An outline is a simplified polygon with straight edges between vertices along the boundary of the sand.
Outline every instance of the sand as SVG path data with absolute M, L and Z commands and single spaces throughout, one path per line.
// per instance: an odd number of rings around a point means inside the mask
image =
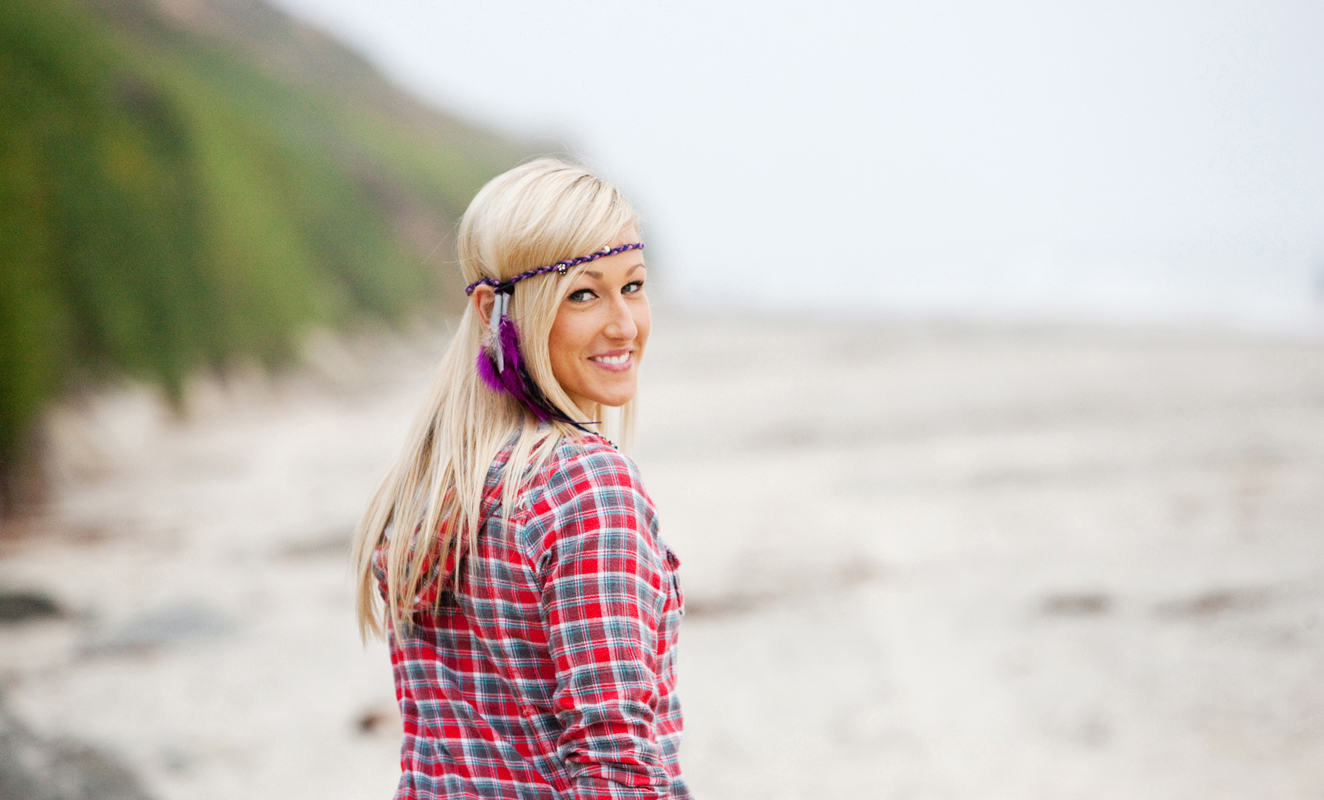
M 699 798 L 1191 798 L 1316 798 L 1324 794 L 1324 343 L 1223 332 L 969 326 L 689 316 L 661 308 L 647 359 L 637 460 L 683 568 L 688 610 L 683 628 L 681 694 L 686 710 L 685 770 Z M 0 543 L 0 590 L 37 590 L 58 602 L 62 616 L 0 627 L 0 684 L 8 710 L 38 737 L 83 741 L 129 766 L 160 800 L 250 797 L 389 798 L 396 779 L 398 730 L 385 648 L 358 642 L 344 557 L 348 532 L 404 433 L 445 337 L 428 333 L 316 342 L 307 368 L 290 377 L 196 384 L 186 420 L 173 419 L 149 392 L 127 388 L 70 404 L 52 418 L 57 493 L 44 515 L 8 528 Z

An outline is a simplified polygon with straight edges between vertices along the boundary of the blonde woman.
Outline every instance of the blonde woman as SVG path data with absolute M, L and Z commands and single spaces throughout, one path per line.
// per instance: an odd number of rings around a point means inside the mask
M 628 432 L 650 317 L 637 215 L 616 188 L 577 166 L 543 158 L 500 175 L 478 193 L 460 223 L 457 251 L 471 298 L 408 440 L 371 501 L 354 541 L 362 631 L 388 636 L 403 721 L 402 774 L 396 798 L 690 798 L 676 758 L 682 724 L 675 692 L 675 647 L 682 606 L 675 557 L 658 536 L 655 512 L 634 464 L 597 432 L 607 418 L 617 438 Z

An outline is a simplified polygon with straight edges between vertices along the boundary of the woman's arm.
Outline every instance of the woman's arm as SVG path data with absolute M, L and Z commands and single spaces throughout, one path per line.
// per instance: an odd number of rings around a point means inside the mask
M 653 798 L 667 796 L 670 780 L 656 739 L 655 714 L 658 702 L 658 637 L 670 583 L 665 557 L 657 540 L 655 514 L 630 461 L 614 451 L 603 448 L 569 458 L 550 480 L 546 500 L 551 506 L 554 529 L 543 575 L 543 602 L 549 628 L 549 649 L 558 676 L 553 709 L 564 729 L 557 750 L 574 782 L 577 798 Z

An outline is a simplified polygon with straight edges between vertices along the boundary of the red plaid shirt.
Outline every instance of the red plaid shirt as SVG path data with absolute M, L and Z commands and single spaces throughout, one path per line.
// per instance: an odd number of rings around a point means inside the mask
M 564 440 L 535 475 L 504 524 L 500 498 L 510 446 L 499 455 L 488 474 L 477 549 L 467 554 L 459 593 L 445 576 L 435 575 L 416 603 L 414 626 L 389 638 L 404 731 L 398 800 L 445 798 L 576 798 L 690 798 L 676 758 L 683 721 L 674 689 L 676 645 L 683 600 L 675 571 L 680 562 L 658 536 L 654 509 L 632 462 L 603 439 Z

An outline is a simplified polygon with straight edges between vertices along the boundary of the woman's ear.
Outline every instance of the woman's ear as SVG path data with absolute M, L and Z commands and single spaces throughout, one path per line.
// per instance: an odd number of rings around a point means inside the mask
M 471 301 L 480 320 L 485 327 L 490 324 L 490 318 L 495 298 L 495 293 L 492 287 L 485 284 L 479 284 L 471 296 Z

